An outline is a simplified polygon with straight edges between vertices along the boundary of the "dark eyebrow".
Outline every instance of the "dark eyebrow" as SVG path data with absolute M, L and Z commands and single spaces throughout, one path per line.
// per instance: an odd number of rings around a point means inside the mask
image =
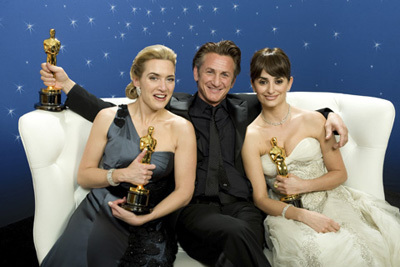
M 162 76 L 160 74 L 153 72 L 151 72 L 146 75 L 149 76 L 153 75 L 158 77 Z M 169 75 L 166 77 L 175 77 L 175 75 L 173 74 Z
M 159 76 L 160 76 L 160 74 L 152 72 L 151 72 L 146 75 L 148 76 L 152 75 Z
M 274 81 L 275 80 L 283 79 L 285 77 L 273 77 Z M 258 79 L 268 80 L 268 78 L 266 77 L 262 77 L 261 75 Z

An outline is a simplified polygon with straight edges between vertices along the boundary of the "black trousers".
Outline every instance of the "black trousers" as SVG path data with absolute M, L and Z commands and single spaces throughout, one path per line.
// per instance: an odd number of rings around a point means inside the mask
M 223 261 L 222 266 L 271 266 L 263 253 L 264 235 L 263 221 L 264 215 L 252 203 L 243 201 L 233 203 L 224 205 L 217 202 L 190 204 L 183 209 L 180 214 L 177 222 L 176 229 L 178 240 L 183 249 L 193 258 L 207 265 L 214 266 L 220 266 Z

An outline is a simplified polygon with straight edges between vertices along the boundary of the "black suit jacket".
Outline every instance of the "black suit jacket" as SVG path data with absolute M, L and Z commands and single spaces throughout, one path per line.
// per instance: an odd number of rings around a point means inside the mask
M 235 127 L 236 134 L 235 145 L 235 166 L 238 171 L 244 175 L 244 171 L 241 156 L 241 151 L 247 127 L 257 116 L 261 110 L 261 106 L 254 94 L 228 94 L 226 98 L 229 115 Z M 174 93 L 166 108 L 172 112 L 189 120 L 192 121 L 189 114 L 189 110 L 196 95 L 192 95 L 184 93 Z M 198 148 L 198 160 L 201 160 L 202 154 L 200 145 Z

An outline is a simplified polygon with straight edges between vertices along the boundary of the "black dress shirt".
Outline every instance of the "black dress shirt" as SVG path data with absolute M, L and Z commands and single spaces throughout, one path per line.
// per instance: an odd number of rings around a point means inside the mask
M 219 191 L 232 195 L 232 192 L 244 192 L 234 197 L 247 199 L 249 190 L 247 182 L 243 183 L 246 188 L 242 188 L 242 190 L 229 190 L 230 187 L 236 184 L 235 180 L 247 181 L 247 178 L 242 175 L 235 167 L 235 130 L 234 125 L 229 115 L 226 99 L 224 99 L 220 104 L 215 116 L 216 124 L 219 134 L 221 145 L 221 152 L 223 160 L 223 165 L 225 169 L 230 185 L 225 188 L 220 185 Z M 210 128 L 211 112 L 212 106 L 207 104 L 201 99 L 197 95 L 194 100 L 189 112 L 190 117 L 195 129 L 198 149 L 198 158 L 196 176 L 196 186 L 194 194 L 194 197 L 203 197 L 205 194 L 205 187 L 206 183 L 209 158 L 209 150 Z

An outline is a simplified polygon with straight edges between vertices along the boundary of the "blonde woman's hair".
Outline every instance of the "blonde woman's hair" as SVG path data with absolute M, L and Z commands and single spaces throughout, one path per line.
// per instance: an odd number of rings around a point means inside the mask
M 135 77 L 140 78 L 144 72 L 145 62 L 152 59 L 168 60 L 173 63 L 174 67 L 176 66 L 176 60 L 177 56 L 175 52 L 171 49 L 165 46 L 161 45 L 153 45 L 143 48 L 137 55 L 133 61 L 130 72 L 131 82 L 127 86 L 125 90 L 126 96 L 131 99 L 135 99 L 139 96 L 137 88 L 134 85 L 133 81 Z

